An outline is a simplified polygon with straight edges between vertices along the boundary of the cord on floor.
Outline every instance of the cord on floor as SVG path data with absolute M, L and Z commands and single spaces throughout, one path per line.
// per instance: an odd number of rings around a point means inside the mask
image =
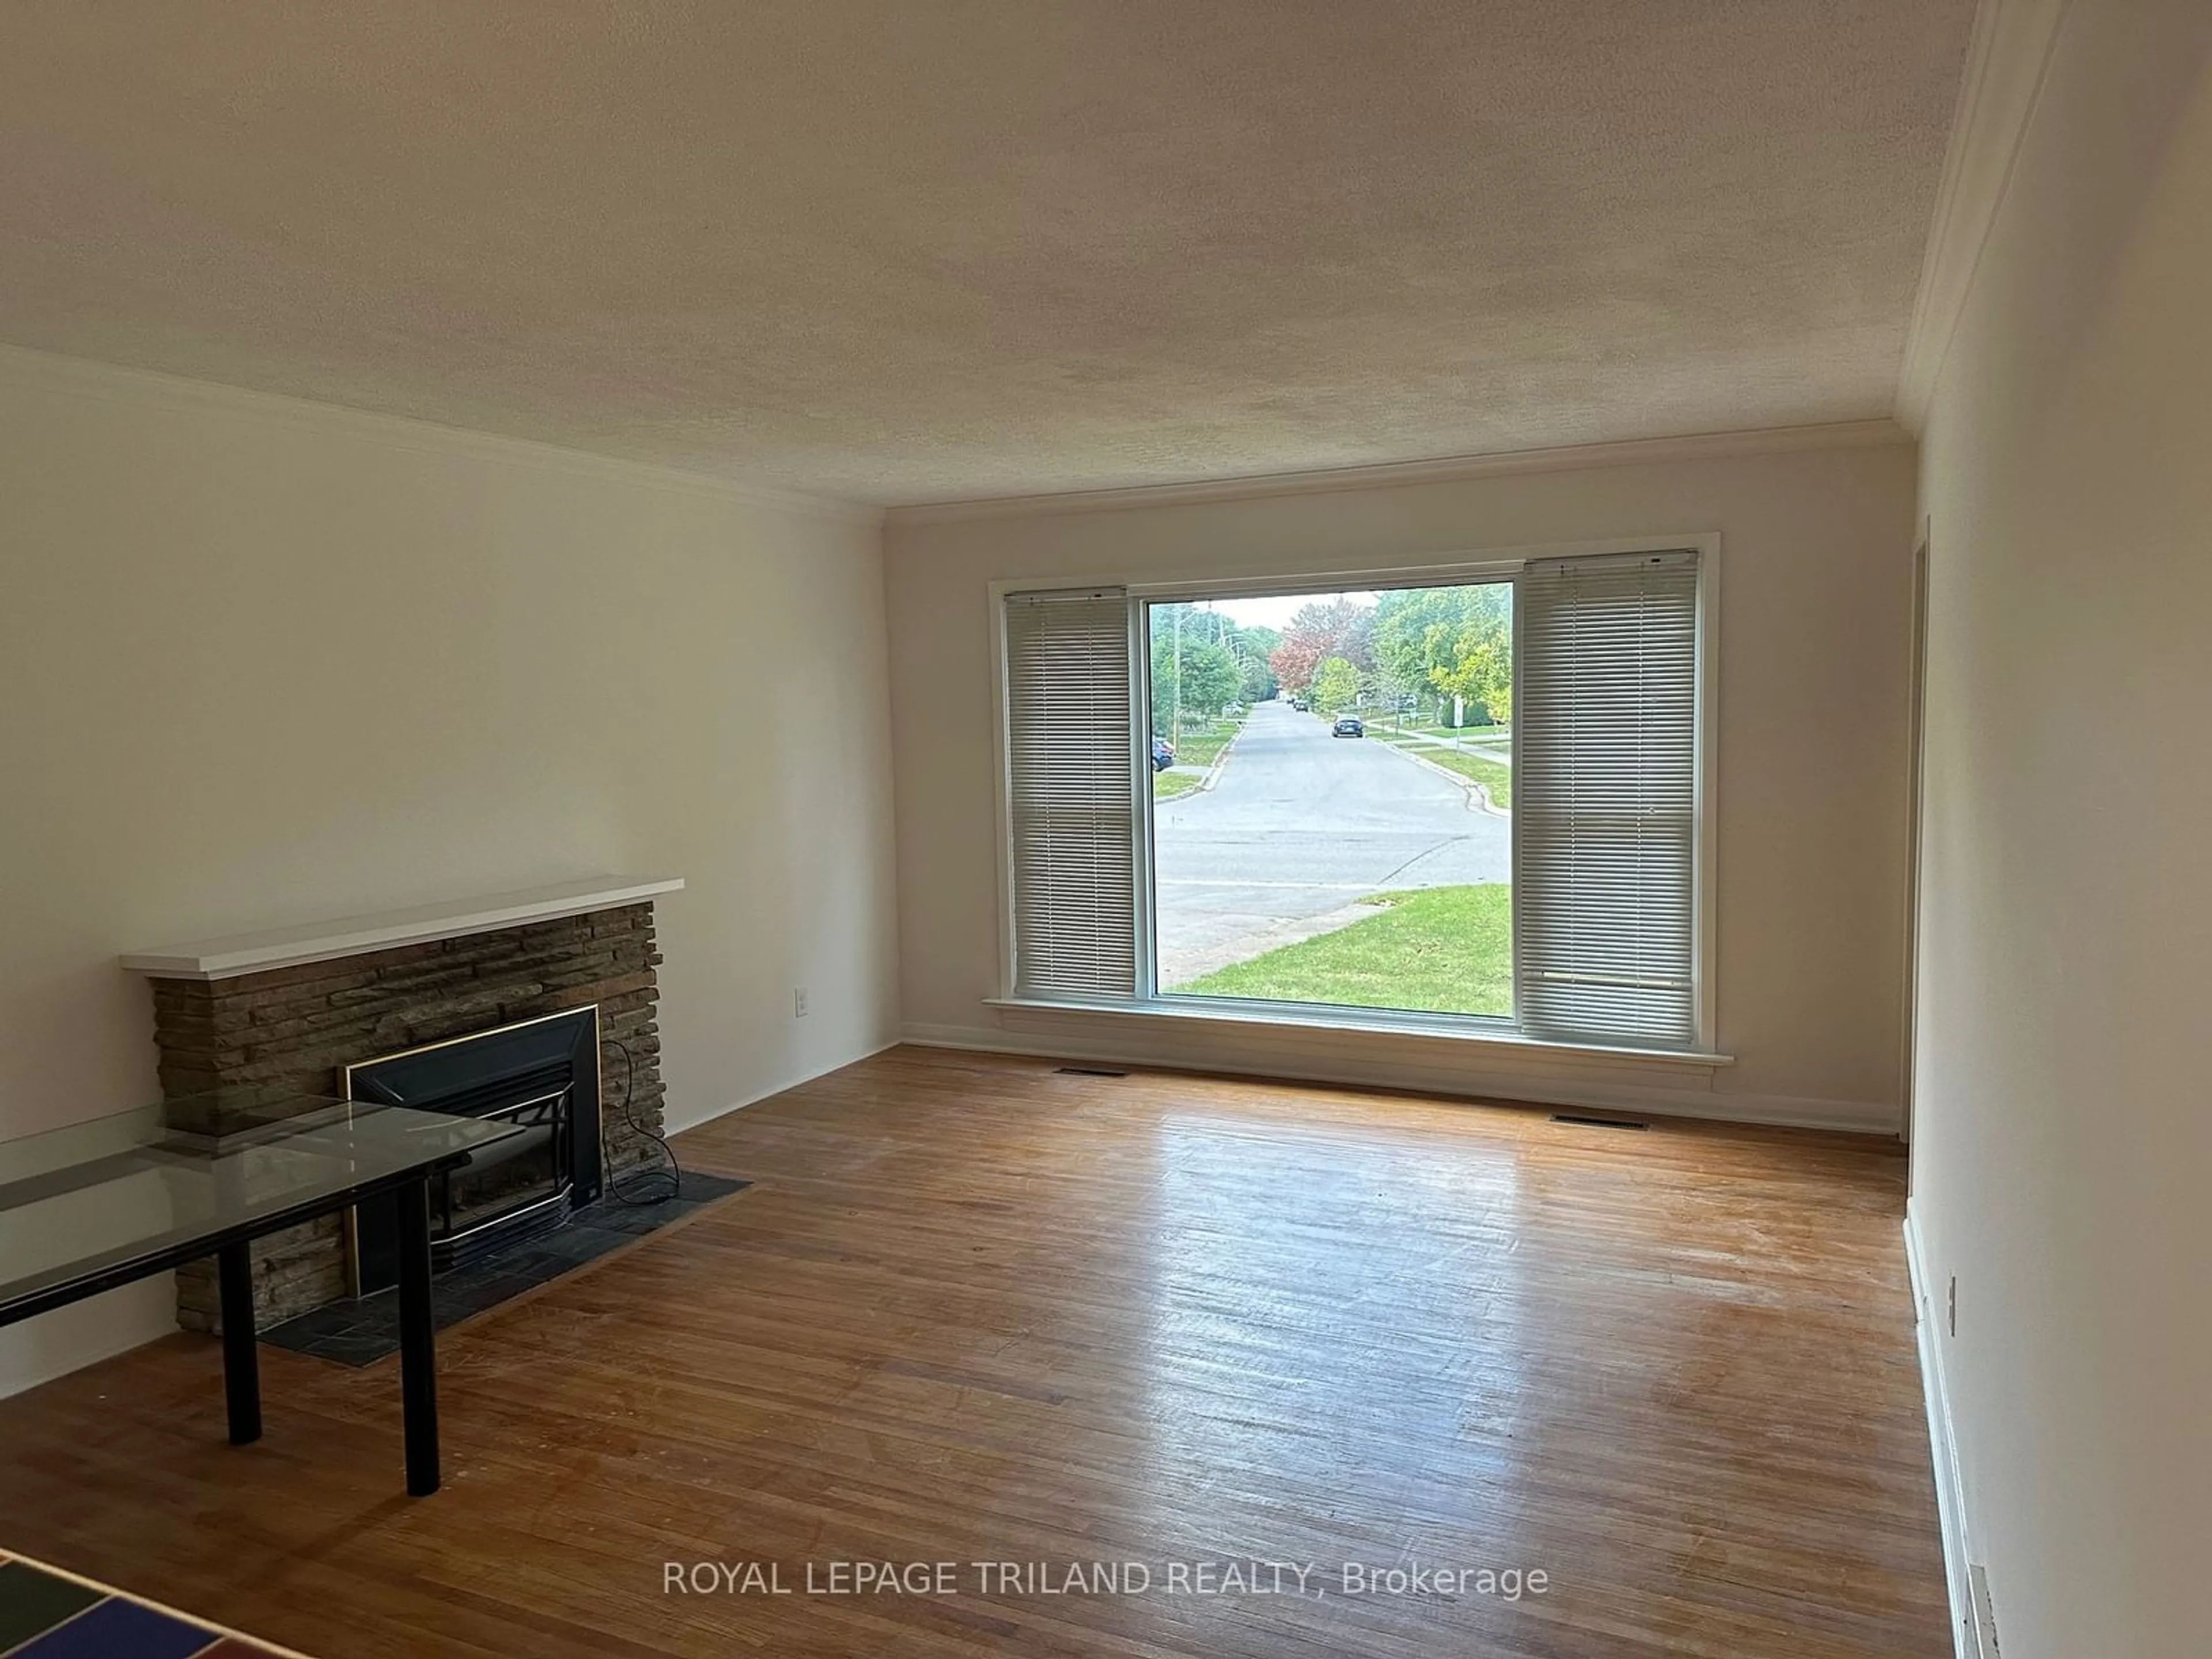
M 606 1185 L 609 1194 L 625 1206 L 645 1207 L 665 1203 L 680 1194 L 683 1174 L 677 1156 L 665 1136 L 643 1124 L 633 1114 L 635 1069 L 634 1055 L 627 1045 L 611 1037 L 602 1037 L 602 1042 L 622 1054 L 625 1068 L 623 1097 L 617 1110 L 621 1119 L 636 1134 L 658 1147 L 668 1167 L 637 1169 L 617 1179 L 611 1174 Z M 602 1134 L 602 1157 L 611 1170 L 611 1162 Z

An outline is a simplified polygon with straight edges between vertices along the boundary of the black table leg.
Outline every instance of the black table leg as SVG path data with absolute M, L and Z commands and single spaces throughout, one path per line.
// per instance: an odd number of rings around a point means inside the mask
M 252 1443 L 262 1436 L 262 1425 L 250 1245 L 242 1241 L 222 1247 L 217 1254 L 226 1395 L 230 1442 L 239 1445 Z
M 441 1483 L 435 1391 L 434 1338 L 428 1194 L 428 1174 L 398 1188 L 398 1295 L 407 1489 L 411 1496 L 426 1496 L 437 1491 Z

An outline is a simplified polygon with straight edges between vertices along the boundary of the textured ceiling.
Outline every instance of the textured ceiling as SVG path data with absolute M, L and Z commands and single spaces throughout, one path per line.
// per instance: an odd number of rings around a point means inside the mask
M 896 502 L 1224 476 L 1873 416 L 1890 410 L 1973 0 L 758 0 L 748 4 L 475 0 L 9 0 L 0 31 L 0 340 L 875 501 Z

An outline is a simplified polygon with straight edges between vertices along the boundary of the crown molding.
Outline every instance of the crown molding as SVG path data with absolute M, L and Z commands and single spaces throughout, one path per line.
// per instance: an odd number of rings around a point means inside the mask
M 310 430 L 390 449 L 526 467 L 634 487 L 696 495 L 751 507 L 877 528 L 883 522 L 881 507 L 732 477 L 588 452 L 563 446 L 1 343 L 0 383 L 40 392 L 82 398 L 189 416 L 219 416 L 292 430 Z
M 1723 459 L 1779 453 L 1910 444 L 1913 435 L 1887 416 L 1875 419 L 1562 447 L 1301 471 L 1072 492 L 894 506 L 884 511 L 886 528 L 950 522 L 1121 510 L 1164 506 L 1239 501 L 1332 492 L 1447 483 L 1500 476 Z
M 1923 428 L 1938 377 L 1966 303 L 1990 232 L 2010 185 L 2021 144 L 2045 85 L 2058 34 L 2073 0 L 1980 0 L 1910 324 L 1899 379 L 1898 419 L 1916 434 Z

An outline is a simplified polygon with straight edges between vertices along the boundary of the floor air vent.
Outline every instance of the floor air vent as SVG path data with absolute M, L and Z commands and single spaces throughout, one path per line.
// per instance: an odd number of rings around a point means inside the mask
M 1077 1066 L 1062 1066 L 1055 1068 L 1056 1073 L 1060 1074 L 1110 1079 L 1123 1079 L 1128 1076 L 1127 1071 Z
M 1644 1130 L 1649 1127 L 1648 1122 L 1632 1120 L 1575 1114 L 1557 1113 L 1551 1115 L 1550 1121 L 1558 1123 L 1582 1126 L 1638 1130 Z

